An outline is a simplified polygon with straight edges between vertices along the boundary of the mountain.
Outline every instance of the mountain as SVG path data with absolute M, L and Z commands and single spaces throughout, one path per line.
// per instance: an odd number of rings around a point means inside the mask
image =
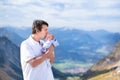
M 20 28 L 16 28 L 11 26 L 5 26 L 1 28 L 6 30 L 6 31 L 15 33 L 15 34 L 20 36 L 18 37 L 24 38 L 22 39 L 29 37 L 29 35 L 30 35 L 32 31 L 31 30 L 33 29 L 25 27 Z
M 120 42 L 118 42 L 115 47 L 113 51 L 107 56 L 104 58 L 100 60 L 91 67 L 90 70 L 89 70 L 82 76 L 86 79 L 87 78 L 91 78 L 90 80 L 92 80 L 92 79 L 91 77 L 95 78 L 93 77 L 97 76 L 98 77 L 99 76 L 100 77 L 99 75 L 103 76 L 104 74 L 104 76 L 103 79 L 101 78 L 100 79 L 103 80 L 105 79 L 104 78 L 110 76 L 107 74 L 116 74 L 116 76 L 120 75 Z M 115 77 L 114 75 L 110 78 Z M 94 80 L 99 80 L 97 79 L 93 79 Z M 107 79 L 105 80 L 109 80 L 111 79 Z M 111 80 L 113 80 L 112 78 Z M 115 78 L 114 80 L 116 80 Z
M 120 42 L 118 42 L 117 45 L 116 45 L 114 50 L 106 57 L 102 59 L 98 62 L 92 66 L 91 70 L 94 71 L 98 71 L 111 69 L 111 68 L 119 66 L 118 65 L 119 60 L 120 62 Z
M 120 40 L 120 33 L 114 33 L 103 30 L 98 30 L 96 31 L 90 31 L 89 34 L 96 40 L 103 44 L 111 44 L 109 45 L 114 44 Z
M 3 79 L 5 76 L 6 80 L 14 80 L 12 79 L 19 80 L 23 80 L 22 77 L 22 73 L 20 65 L 20 61 L 19 59 L 20 55 L 19 52 L 20 52 L 18 47 L 13 44 L 8 38 L 4 37 L 0 37 L 0 77 L 1 79 L 0 80 L 5 80 Z
M 0 37 L 3 37 L 4 36 L 8 38 L 15 44 L 18 46 L 20 46 L 20 44 L 23 40 L 23 38 L 19 36 L 19 35 L 14 32 L 16 30 L 14 29 L 10 30 L 12 29 L 8 27 L 3 28 L 5 27 L 1 28 L 0 29 Z

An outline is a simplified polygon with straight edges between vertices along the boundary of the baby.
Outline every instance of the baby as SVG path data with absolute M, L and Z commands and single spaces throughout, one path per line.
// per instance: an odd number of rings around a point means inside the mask
M 48 34 L 45 39 L 45 43 L 44 41 L 42 48 L 42 52 L 45 53 L 50 46 L 53 45 L 55 47 L 59 46 L 59 44 L 57 40 L 55 38 L 54 40 L 54 35 L 50 34 Z
M 52 44 L 55 48 L 56 47 L 60 45 L 59 44 L 57 40 L 55 38 L 54 40 L 54 35 L 50 34 L 49 33 L 46 37 L 42 47 L 42 53 L 45 53 Z M 50 59 L 47 59 L 47 65 L 50 66 L 51 66 L 50 61 Z

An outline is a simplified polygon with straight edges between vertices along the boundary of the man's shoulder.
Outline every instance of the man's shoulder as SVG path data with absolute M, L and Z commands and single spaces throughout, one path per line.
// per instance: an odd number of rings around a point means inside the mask
M 29 38 L 26 39 L 21 42 L 21 45 L 26 45 L 30 42 L 29 39 Z

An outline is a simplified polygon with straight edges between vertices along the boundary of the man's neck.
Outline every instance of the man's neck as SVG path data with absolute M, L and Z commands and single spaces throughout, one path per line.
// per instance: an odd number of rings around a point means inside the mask
M 39 42 L 40 40 L 40 39 L 36 34 L 32 34 L 31 36 L 35 41 Z

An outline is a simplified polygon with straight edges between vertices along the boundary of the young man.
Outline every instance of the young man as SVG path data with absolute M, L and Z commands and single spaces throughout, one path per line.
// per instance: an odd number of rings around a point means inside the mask
M 43 54 L 41 50 L 42 48 L 41 41 L 43 38 L 44 40 L 48 33 L 48 23 L 42 20 L 35 20 L 33 23 L 32 29 L 32 33 L 29 38 L 22 42 L 21 45 L 20 49 L 21 53 L 20 51 L 21 55 L 21 63 L 23 74 L 24 80 L 54 80 L 53 75 L 51 68 L 52 67 L 47 65 L 48 63 L 47 59 L 50 59 L 50 62 L 53 63 L 54 59 L 54 53 L 53 55 L 54 47 L 52 44 L 50 47 L 47 51 Z

